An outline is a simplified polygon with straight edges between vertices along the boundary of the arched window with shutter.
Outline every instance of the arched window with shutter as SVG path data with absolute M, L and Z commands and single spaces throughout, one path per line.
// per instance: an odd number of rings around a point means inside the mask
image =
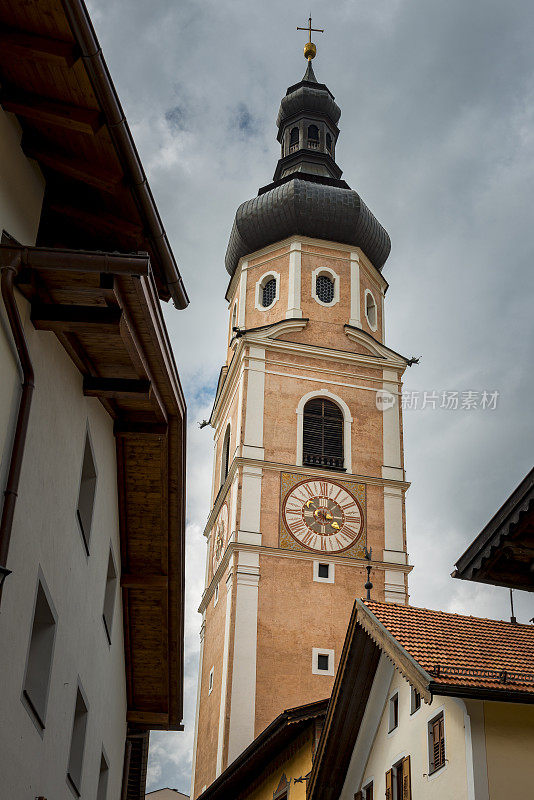
M 228 474 L 230 462 L 230 424 L 228 424 L 225 432 L 221 456 L 221 476 L 220 485 L 222 486 L 224 483 Z
M 303 420 L 303 465 L 325 467 L 336 469 L 344 469 L 343 436 L 343 414 L 340 408 L 330 400 L 322 398 L 313 398 L 308 401 L 304 407 Z

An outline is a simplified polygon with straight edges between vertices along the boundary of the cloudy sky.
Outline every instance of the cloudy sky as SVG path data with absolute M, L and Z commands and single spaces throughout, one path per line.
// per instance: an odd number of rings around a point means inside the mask
M 534 120 L 534 10 L 529 0 L 378 0 L 311 2 L 314 24 L 327 30 L 315 36 L 319 51 L 313 67 L 319 80 L 328 84 L 342 110 L 337 160 L 349 184 L 358 191 L 391 235 L 393 250 L 383 272 L 391 285 L 387 297 L 387 342 L 393 349 L 422 359 L 406 373 L 405 389 L 422 404 L 423 392 L 480 392 L 499 392 L 497 408 L 415 409 L 405 411 L 406 468 L 411 487 L 407 499 L 408 543 L 413 570 L 410 581 L 412 604 L 504 618 L 510 615 L 506 590 L 459 583 L 449 577 L 456 559 L 531 467 L 533 454 Z M 192 302 L 184 313 L 167 307 L 166 317 L 189 406 L 188 538 L 186 637 L 185 733 L 152 735 L 148 790 L 168 785 L 189 792 L 200 617 L 196 612 L 202 589 L 205 553 L 202 531 L 208 511 L 212 448 L 210 429 L 199 430 L 196 422 L 208 416 L 218 371 L 225 355 L 226 318 L 224 255 L 235 209 L 271 180 L 278 154 L 275 121 L 281 96 L 304 74 L 303 35 L 294 29 L 308 18 L 309 3 L 283 0 L 89 0 L 90 11 Z M 517 596 L 516 614 L 524 623 L 534 615 L 531 598 Z

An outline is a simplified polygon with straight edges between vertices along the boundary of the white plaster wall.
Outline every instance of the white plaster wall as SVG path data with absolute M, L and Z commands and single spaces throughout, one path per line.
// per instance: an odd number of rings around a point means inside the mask
M 414 714 L 410 716 L 410 685 L 398 672 L 394 672 L 387 698 L 368 760 L 364 770 L 361 785 L 365 785 L 373 779 L 374 785 L 374 797 L 385 797 L 385 773 L 404 756 L 411 755 L 412 796 L 418 800 L 468 800 L 464 714 L 462 707 L 452 698 L 435 697 L 429 706 L 422 700 L 421 708 Z M 429 777 L 428 746 L 428 722 L 442 710 L 444 711 L 446 766 Z M 388 733 L 389 721 L 389 699 L 397 690 L 399 695 L 399 725 L 392 733 Z M 343 796 L 352 796 L 362 787 L 345 785 Z
M 108 797 L 119 797 L 126 726 L 126 696 L 121 601 L 117 590 L 110 647 L 107 640 L 102 617 L 109 549 L 112 544 L 117 569 L 120 565 L 115 444 L 111 420 L 98 401 L 82 395 L 82 378 L 52 333 L 36 331 L 29 321 L 29 306 L 19 294 L 18 299 L 35 372 L 35 387 L 7 565 L 12 571 L 5 584 L 0 609 L 0 720 L 0 800 L 43 796 L 51 800 L 72 800 L 73 794 L 66 781 L 66 776 L 77 683 L 81 682 L 88 701 L 89 711 L 83 766 L 81 793 L 84 798 L 96 797 L 102 746 L 110 762 Z M 32 164 L 21 162 L 15 127 L 0 110 L 0 225 L 24 244 L 34 243 L 42 195 L 42 181 Z M 58 617 L 44 733 L 38 729 L 21 699 L 39 568 L 43 574 Z M 2 307 L 0 334 L 0 487 L 3 493 L 20 393 L 18 366 Z M 98 475 L 89 556 L 87 558 L 75 516 L 87 424 L 90 428 Z
M 27 159 L 20 147 L 21 129 L 15 116 L 5 113 L 0 107 L 0 233 L 3 228 L 23 245 L 34 245 L 38 228 L 44 191 L 44 180 L 36 163 Z

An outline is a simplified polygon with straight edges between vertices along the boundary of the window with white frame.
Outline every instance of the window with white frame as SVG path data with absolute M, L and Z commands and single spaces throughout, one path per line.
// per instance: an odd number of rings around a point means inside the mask
M 222 486 L 227 478 L 230 464 L 230 433 L 231 431 L 230 424 L 228 424 L 224 436 L 221 457 L 221 470 L 220 485 Z
M 101 752 L 101 757 L 96 800 L 107 800 L 107 794 L 109 771 L 109 767 L 105 753 Z
M 339 280 L 339 276 L 330 268 L 322 267 L 324 268 L 318 268 L 312 271 L 312 296 L 318 304 L 325 306 L 333 306 L 338 302 L 340 297 Z
M 335 567 L 333 563 L 322 561 L 313 561 L 313 581 L 332 584 L 334 583 Z
M 261 277 L 256 283 L 255 302 L 256 309 L 263 311 L 270 310 L 275 305 L 279 298 L 280 286 L 280 275 L 276 272 L 268 272 Z
M 312 674 L 332 676 L 334 675 L 334 650 L 330 649 L 316 648 L 312 648 Z
M 218 602 L 219 596 L 219 584 L 217 583 L 215 587 L 214 594 L 214 600 L 213 605 L 216 606 Z
M 364 303 L 365 301 L 365 315 L 368 323 L 371 330 L 376 331 L 377 329 L 378 319 L 377 304 L 374 297 L 372 293 L 368 288 L 365 291 Z
M 213 666 L 210 670 L 209 674 L 208 683 L 208 694 L 211 694 L 213 689 L 214 670 Z
M 429 751 L 429 774 L 433 773 L 445 766 L 446 762 L 445 746 L 444 715 L 442 711 L 428 723 Z
M 233 307 L 231 321 L 231 335 L 232 337 L 237 324 L 237 302 L 235 302 Z

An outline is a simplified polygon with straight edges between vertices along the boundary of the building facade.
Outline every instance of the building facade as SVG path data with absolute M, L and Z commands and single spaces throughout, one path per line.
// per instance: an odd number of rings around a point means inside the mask
M 343 655 L 308 782 L 307 800 L 370 800 L 383 796 L 387 800 L 436 799 L 483 800 L 503 797 L 518 800 L 530 794 L 534 774 L 531 753 L 534 737 L 534 675 L 531 656 L 534 630 L 531 626 L 357 599 L 348 630 Z
M 182 307 L 188 302 L 162 226 L 152 239 L 149 228 L 159 219 L 147 183 L 135 185 L 131 174 L 144 175 L 84 4 L 40 1 L 21 4 L 0 3 L 0 79 L 5 90 L 0 111 L 0 266 L 2 297 L 0 304 L 0 655 L 0 797 L 69 800 L 73 797 L 136 800 L 144 798 L 149 729 L 182 729 L 183 641 L 185 404 L 159 302 L 173 297 Z M 112 115 L 120 111 L 121 131 Z
M 373 596 L 404 605 L 408 597 L 404 503 L 405 483 L 400 396 L 402 375 L 409 361 L 385 344 L 385 295 L 388 284 L 380 272 L 390 250 L 389 236 L 356 193 L 342 179 L 335 157 L 340 111 L 327 87 L 317 82 L 310 61 L 303 80 L 288 89 L 278 116 L 281 157 L 271 183 L 238 209 L 227 251 L 229 327 L 226 363 L 222 369 L 210 422 L 214 430 L 212 507 L 205 531 L 207 539 L 206 586 L 201 604 L 202 630 L 192 796 L 196 797 L 285 709 L 329 697 L 354 599 L 365 594 L 366 565 L 372 565 Z

